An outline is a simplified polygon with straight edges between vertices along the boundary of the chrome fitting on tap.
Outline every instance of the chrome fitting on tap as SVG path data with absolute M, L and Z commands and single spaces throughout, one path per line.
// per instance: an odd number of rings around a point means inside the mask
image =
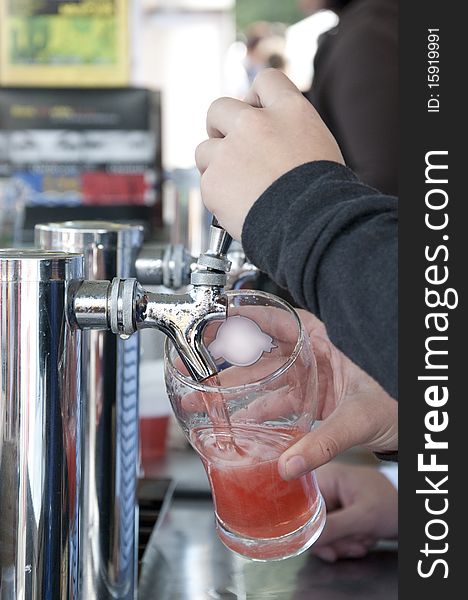
M 67 291 L 67 314 L 69 323 L 72 328 L 86 329 L 105 330 L 110 329 L 109 308 L 109 295 L 111 282 L 107 281 L 84 280 L 74 280 L 69 285 Z
M 110 327 L 112 332 L 121 336 L 129 336 L 136 332 L 138 328 L 138 322 L 141 322 L 144 317 L 146 303 L 144 290 L 135 278 L 130 278 L 124 279 L 114 278 L 110 287 L 109 303 Z

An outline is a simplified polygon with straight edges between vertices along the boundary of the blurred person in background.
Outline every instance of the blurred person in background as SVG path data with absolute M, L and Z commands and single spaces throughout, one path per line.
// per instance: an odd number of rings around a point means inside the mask
M 302 11 L 312 13 L 325 9 L 335 10 L 339 17 L 339 25 L 322 35 L 314 63 L 314 76 L 311 89 L 305 94 L 313 104 L 335 137 L 342 151 L 346 163 L 362 181 L 388 194 L 397 195 L 398 191 L 398 0 L 299 0 Z
M 285 27 L 279 23 L 272 23 L 262 21 L 253 23 L 247 28 L 246 35 L 246 55 L 244 63 L 250 87 L 259 72 L 263 69 L 273 65 L 269 63 L 272 56 L 277 56 L 284 57 L 285 33 Z
M 287 61 L 285 55 L 285 45 L 286 41 L 284 36 L 278 35 L 272 35 L 260 41 L 257 48 L 257 53 L 262 59 L 263 68 L 274 68 L 285 72 L 287 68 Z
M 244 40 L 239 40 L 233 43 L 228 51 L 225 63 L 225 89 L 226 95 L 240 99 L 244 98 L 258 73 L 264 69 L 270 67 L 285 71 L 287 66 L 285 51 L 286 42 L 285 35 L 286 28 L 283 24 L 258 21 L 249 25 L 245 33 Z

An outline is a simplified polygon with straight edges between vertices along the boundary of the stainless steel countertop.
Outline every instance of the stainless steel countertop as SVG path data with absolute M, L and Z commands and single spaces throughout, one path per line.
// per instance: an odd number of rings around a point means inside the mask
M 215 533 L 212 502 L 208 500 L 186 500 L 175 498 L 150 540 L 143 562 L 140 580 L 139 600 L 359 600 L 396 600 L 398 596 L 397 585 L 397 554 L 393 549 L 380 548 L 364 559 L 340 561 L 334 564 L 327 564 L 315 558 L 307 552 L 300 556 L 279 562 L 257 563 L 241 558 L 225 548 Z

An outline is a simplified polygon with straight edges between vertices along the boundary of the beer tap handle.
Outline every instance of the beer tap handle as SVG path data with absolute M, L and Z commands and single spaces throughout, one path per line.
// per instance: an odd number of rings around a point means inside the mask
M 210 235 L 210 241 L 209 248 L 206 254 L 211 254 L 217 256 L 222 256 L 226 255 L 232 242 L 232 238 L 228 232 L 220 225 L 216 217 L 214 215 L 212 219 Z

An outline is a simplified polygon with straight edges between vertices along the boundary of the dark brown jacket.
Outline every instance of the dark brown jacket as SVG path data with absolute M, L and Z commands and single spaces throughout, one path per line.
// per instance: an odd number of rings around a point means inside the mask
M 322 37 L 315 61 L 315 74 L 311 89 L 307 95 L 337 139 L 347 163 L 356 173 L 361 180 L 385 193 L 397 195 L 398 191 L 398 0 L 353 0 L 342 12 L 338 26 Z

